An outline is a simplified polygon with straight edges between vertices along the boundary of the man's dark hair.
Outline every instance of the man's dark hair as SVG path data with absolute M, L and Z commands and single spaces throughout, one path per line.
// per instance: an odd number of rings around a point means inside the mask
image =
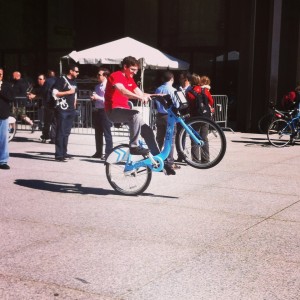
M 55 71 L 53 70 L 48 70 L 47 73 L 47 77 L 55 77 Z
M 129 67 L 139 65 L 139 61 L 135 58 L 131 56 L 127 56 L 129 57 L 125 57 L 122 61 L 121 63 L 122 69 L 124 66 Z
M 70 71 L 74 71 L 75 68 L 78 68 L 78 65 L 76 64 L 71 63 L 73 64 L 69 64 L 69 66 L 68 70 Z
M 162 80 L 163 82 L 167 82 L 174 78 L 174 74 L 173 73 L 169 71 L 165 71 L 162 75 Z
M 183 71 L 179 73 L 179 76 L 182 76 L 183 78 L 188 80 L 189 82 L 191 79 L 192 74 L 188 71 Z
M 110 74 L 110 70 L 109 69 L 104 67 L 100 67 L 98 70 L 98 72 L 101 71 L 103 71 L 103 75 L 107 78 Z

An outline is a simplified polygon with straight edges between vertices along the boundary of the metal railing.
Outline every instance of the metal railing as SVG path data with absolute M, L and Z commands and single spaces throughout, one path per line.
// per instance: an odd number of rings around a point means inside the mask
M 228 121 L 227 117 L 228 111 L 228 97 L 225 95 L 212 95 L 212 96 L 214 100 L 214 121 L 220 125 L 222 129 L 231 130 L 233 133 L 233 130 L 227 126 L 227 121 Z
M 95 132 L 93 126 L 93 102 L 88 98 L 77 98 L 77 112 L 71 132 L 77 134 L 94 134 Z M 40 99 L 35 100 L 31 103 L 26 97 L 16 97 L 15 105 L 16 107 L 21 106 L 25 107 L 26 114 L 31 119 L 42 127 L 43 125 L 43 111 Z M 212 95 L 214 102 L 214 120 L 224 129 L 234 131 L 227 126 L 228 97 L 225 95 Z M 155 109 L 153 104 L 151 101 L 150 104 L 144 105 L 140 104 L 132 108 L 141 111 L 144 120 L 153 130 L 155 127 Z M 126 125 L 120 126 L 112 126 L 112 136 L 129 136 L 129 131 Z M 23 121 L 18 120 L 18 129 L 31 130 L 30 126 L 26 125 Z

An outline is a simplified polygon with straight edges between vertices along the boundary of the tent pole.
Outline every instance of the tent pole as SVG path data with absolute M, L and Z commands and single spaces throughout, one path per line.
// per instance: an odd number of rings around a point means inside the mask
M 140 61 L 141 75 L 141 87 L 140 87 L 143 92 L 144 92 L 144 69 L 145 71 L 144 66 L 144 59 L 143 57 Z
M 60 72 L 60 76 L 62 76 L 62 58 L 60 58 L 59 68 Z

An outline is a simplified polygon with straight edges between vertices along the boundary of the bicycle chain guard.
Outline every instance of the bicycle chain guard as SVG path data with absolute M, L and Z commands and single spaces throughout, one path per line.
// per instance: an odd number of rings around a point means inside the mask
M 149 159 L 153 162 L 152 165 L 152 171 L 157 172 L 159 172 L 163 170 L 164 164 L 164 163 L 163 159 L 158 156 L 156 156 Z

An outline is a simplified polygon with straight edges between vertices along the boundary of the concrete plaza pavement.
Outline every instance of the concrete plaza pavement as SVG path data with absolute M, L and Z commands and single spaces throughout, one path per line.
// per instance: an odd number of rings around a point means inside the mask
M 19 131 L 14 141 L 10 142 L 11 157 L 9 163 L 11 170 L 0 170 L 0 251 L 0 299 L 24 300 L 59 299 L 153 300 L 244 299 L 300 299 L 300 145 L 279 149 L 268 145 L 265 135 L 226 132 L 227 152 L 222 162 L 210 170 L 198 170 L 183 164 L 176 176 L 166 176 L 162 173 L 154 173 L 150 186 L 144 194 L 136 197 L 119 195 L 113 191 L 106 179 L 103 162 L 89 158 L 95 151 L 93 135 L 70 135 L 69 152 L 76 158 L 63 164 L 53 161 L 54 145 L 39 143 L 40 132 Z M 128 139 L 124 138 L 114 138 L 115 144 Z

